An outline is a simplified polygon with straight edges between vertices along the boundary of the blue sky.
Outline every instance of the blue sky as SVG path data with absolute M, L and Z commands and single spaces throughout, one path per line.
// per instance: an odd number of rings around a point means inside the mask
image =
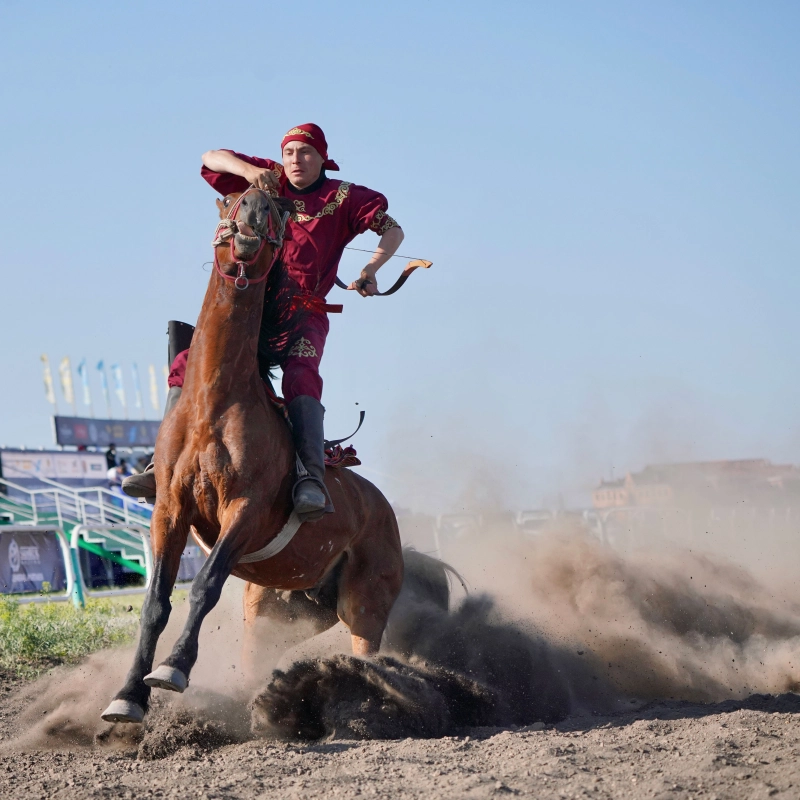
M 207 282 L 215 195 L 199 178 L 200 154 L 220 146 L 275 158 L 285 129 L 312 120 L 324 127 L 342 178 L 382 190 L 407 234 L 401 252 L 435 261 L 394 298 L 366 300 L 334 290 L 346 313 L 334 319 L 323 365 L 329 434 L 344 434 L 364 407 L 368 423 L 356 442 L 369 474 L 397 504 L 431 509 L 464 508 L 487 503 L 531 507 L 558 497 L 577 503 L 596 480 L 659 460 L 759 456 L 800 463 L 800 380 L 797 365 L 800 228 L 800 97 L 800 7 L 791 2 L 547 3 L 243 3 L 30 4 L 6 0 L 0 8 L 0 97 L 4 119 L 0 133 L 2 270 L 0 444 L 38 446 L 52 443 L 38 355 L 122 363 L 131 394 L 130 363 L 163 365 L 167 319 L 195 321 Z M 339 273 L 350 281 L 363 264 L 359 253 L 347 253 Z M 403 264 L 397 260 L 381 272 L 384 282 Z M 374 246 L 371 233 L 353 245 Z

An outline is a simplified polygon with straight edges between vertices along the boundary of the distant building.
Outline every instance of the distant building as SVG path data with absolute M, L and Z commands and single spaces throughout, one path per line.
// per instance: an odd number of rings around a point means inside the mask
M 800 505 L 800 468 L 790 465 L 776 465 L 765 459 L 746 459 L 742 460 L 698 462 L 652 465 L 637 473 L 628 473 L 622 480 L 602 481 L 592 494 L 594 509 L 605 509 L 619 507 L 651 507 L 692 504 L 725 506 L 738 503 L 745 503 L 756 506 Z

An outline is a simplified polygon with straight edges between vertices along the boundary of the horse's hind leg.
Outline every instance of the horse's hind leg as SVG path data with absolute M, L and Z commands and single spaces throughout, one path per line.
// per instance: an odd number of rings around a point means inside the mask
M 335 606 L 328 608 L 316 603 L 300 591 L 284 592 L 246 583 L 243 599 L 244 621 L 244 631 L 242 653 L 242 666 L 247 681 L 253 681 L 263 678 L 277 660 L 275 656 L 279 655 L 276 647 L 270 659 L 268 652 L 269 639 L 279 644 L 281 653 L 309 638 L 333 627 L 338 621 Z M 276 637 L 270 637 L 265 628 L 266 622 L 275 623 L 274 630 Z
M 339 585 L 338 616 L 349 627 L 352 640 L 353 655 L 365 657 L 376 654 L 379 650 L 382 636 L 393 605 L 401 589 L 403 577 L 403 559 L 396 524 L 393 519 L 387 521 L 386 533 L 363 537 L 352 546 L 342 572 Z
M 165 514 L 157 510 L 153 517 L 151 533 L 151 542 L 153 549 L 153 572 L 142 609 L 140 634 L 133 664 L 129 672 L 124 686 L 101 716 L 108 722 L 141 722 L 147 709 L 151 689 L 143 680 L 152 667 L 157 641 L 167 625 L 171 610 L 170 596 L 180 567 L 180 560 L 188 535 L 188 529 L 184 526 L 179 527 L 165 520 Z

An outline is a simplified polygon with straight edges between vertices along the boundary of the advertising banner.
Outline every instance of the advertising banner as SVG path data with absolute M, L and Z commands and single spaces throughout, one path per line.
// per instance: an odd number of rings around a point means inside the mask
M 31 592 L 40 592 L 45 590 L 62 592 L 66 590 L 67 581 L 62 549 L 54 531 L 4 532 L 0 527 L 0 593 L 9 594 Z
M 27 487 L 31 481 L 37 481 L 44 478 L 72 485 L 88 486 L 105 485 L 107 468 L 105 456 L 101 453 L 21 450 L 0 450 L 0 476 L 11 482 Z
M 57 444 L 64 446 L 88 446 L 107 447 L 111 444 L 124 447 L 154 447 L 161 421 L 153 420 L 121 420 L 55 416 L 54 423 Z

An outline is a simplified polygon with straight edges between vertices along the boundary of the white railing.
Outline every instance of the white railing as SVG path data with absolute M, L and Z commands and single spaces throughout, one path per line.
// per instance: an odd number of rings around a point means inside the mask
M 151 579 L 153 568 L 153 558 L 150 543 L 149 529 L 152 507 L 100 487 L 74 488 L 48 479 L 36 478 L 49 488 L 30 489 L 0 477 L 0 502 L 0 506 L 13 514 L 28 517 L 8 525 L 0 525 L 0 534 L 46 530 L 55 532 L 63 549 L 67 581 L 67 591 L 62 594 L 40 596 L 30 595 L 14 595 L 22 602 L 37 602 L 48 599 L 57 600 L 72 599 L 76 605 L 82 606 L 87 598 L 144 592 Z M 81 538 L 88 544 L 100 544 L 107 549 L 120 550 L 124 558 L 142 559 L 145 572 L 145 587 L 122 587 L 105 590 L 89 590 L 84 582 L 79 559 L 79 542 Z M 183 555 L 191 558 L 196 547 L 189 545 Z M 191 574 L 178 579 L 183 582 L 191 580 L 195 570 L 192 566 Z M 66 530 L 71 527 L 71 541 L 67 540 Z
M 31 509 L 31 524 L 49 523 L 55 520 L 61 529 L 67 524 L 80 524 L 90 527 L 94 525 L 132 525 L 149 527 L 151 507 L 102 487 L 75 488 L 44 478 L 36 478 L 51 488 L 33 489 L 0 478 L 0 485 L 6 489 L 3 500 L 6 505 L 14 505 L 20 501 Z M 28 509 L 21 509 L 20 513 L 25 514 Z

